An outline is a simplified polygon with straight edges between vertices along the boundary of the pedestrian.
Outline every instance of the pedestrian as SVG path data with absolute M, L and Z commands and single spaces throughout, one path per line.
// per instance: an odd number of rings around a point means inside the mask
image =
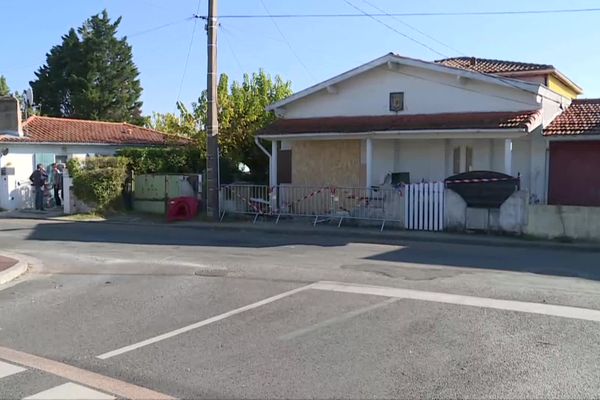
M 36 210 L 44 211 L 44 190 L 45 186 L 48 176 L 44 168 L 43 164 L 38 164 L 36 170 L 31 174 L 30 179 L 32 185 L 35 189 L 35 206 Z
M 62 195 L 63 177 L 62 172 L 63 168 L 62 164 L 54 164 L 52 177 L 53 176 L 52 184 L 55 203 L 56 206 L 59 207 L 62 205 L 62 198 L 61 200 Z

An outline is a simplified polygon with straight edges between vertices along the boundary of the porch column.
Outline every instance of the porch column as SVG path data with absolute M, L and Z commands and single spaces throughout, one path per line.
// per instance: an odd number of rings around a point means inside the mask
M 374 185 L 373 184 L 372 179 L 373 165 L 372 167 L 373 161 L 373 146 L 372 139 L 367 137 L 366 142 L 366 187 L 369 188 Z
M 277 177 L 278 155 L 278 149 L 279 141 L 273 139 L 272 143 L 271 156 L 270 160 L 269 187 L 273 187 L 277 186 L 278 179 Z
M 512 139 L 506 139 L 504 145 L 504 173 L 512 176 Z

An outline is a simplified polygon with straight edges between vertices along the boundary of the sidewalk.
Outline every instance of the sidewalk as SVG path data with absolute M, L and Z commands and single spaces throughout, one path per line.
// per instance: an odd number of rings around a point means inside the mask
M 410 231 L 388 226 L 381 233 L 379 226 L 342 226 L 338 228 L 336 224 L 319 224 L 315 226 L 308 219 L 296 221 L 282 221 L 277 224 L 271 221 L 261 221 L 254 224 L 250 221 L 226 221 L 221 222 L 189 221 L 163 225 L 192 229 L 211 229 L 256 232 L 275 234 L 334 236 L 377 243 L 382 242 L 387 243 L 401 241 L 407 241 L 492 246 L 530 248 L 547 248 L 571 250 L 596 251 L 600 252 L 600 243 L 569 243 L 526 237 L 515 237 L 481 233 L 456 233 L 444 232 Z
M 226 219 L 222 222 L 214 222 L 199 218 L 195 220 L 172 223 L 167 223 L 163 216 L 134 213 L 116 215 L 103 218 L 97 216 L 75 215 L 65 216 L 61 214 L 53 216 L 48 214 L 38 214 L 33 217 L 22 211 L 15 218 L 40 219 L 74 222 L 119 224 L 143 226 L 165 226 L 184 229 L 225 230 L 233 231 L 258 232 L 268 234 L 336 236 L 358 241 L 394 243 L 398 241 L 409 241 L 507 247 L 532 248 L 545 248 L 600 252 L 600 243 L 580 242 L 566 242 L 528 237 L 520 237 L 481 233 L 460 233 L 417 231 L 410 231 L 399 229 L 392 224 L 387 225 L 381 233 L 380 226 L 359 226 L 343 225 L 338 228 L 336 224 L 321 223 L 313 227 L 311 219 L 282 220 L 276 225 L 272 219 L 260 220 L 253 224 L 251 220 L 236 220 Z M 5 213 L 0 213 L 0 218 L 14 218 Z
M 17 264 L 18 260 L 3 256 L 0 255 L 0 273 L 1 273 L 16 264 Z
M 0 212 L 0 218 L 30 219 L 51 219 L 62 216 L 64 215 L 62 207 L 55 207 L 57 208 L 47 209 L 43 211 L 32 209 L 27 209 L 4 211 Z
M 1 285 L 15 279 L 26 272 L 29 266 L 28 262 L 24 259 L 22 259 L 17 255 L 2 253 L 0 253 L 0 285 Z

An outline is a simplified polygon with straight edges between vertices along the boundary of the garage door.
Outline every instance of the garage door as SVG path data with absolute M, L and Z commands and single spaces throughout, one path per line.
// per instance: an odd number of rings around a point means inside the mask
M 583 141 L 579 142 L 550 142 L 549 200 L 549 204 L 562 205 L 600 206 L 600 141 Z

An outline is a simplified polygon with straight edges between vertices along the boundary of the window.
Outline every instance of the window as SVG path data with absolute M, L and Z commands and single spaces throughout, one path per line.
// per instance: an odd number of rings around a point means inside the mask
M 453 173 L 458 174 L 464 172 L 469 172 L 474 169 L 473 160 L 473 147 L 469 146 L 458 146 L 453 148 Z M 464 159 L 462 154 L 464 153 Z
M 465 149 L 465 172 L 469 172 L 473 170 L 473 148 L 469 146 L 468 145 Z
M 461 148 L 459 147 L 455 147 L 453 151 L 453 173 L 458 175 L 461 171 L 461 164 L 460 160 L 461 154 Z
M 405 110 L 404 109 L 404 92 L 391 92 L 389 98 L 389 110 L 393 112 L 397 112 Z

